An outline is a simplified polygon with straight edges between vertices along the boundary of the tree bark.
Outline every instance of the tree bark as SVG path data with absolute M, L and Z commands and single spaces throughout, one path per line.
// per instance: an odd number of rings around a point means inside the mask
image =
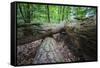
M 18 6 L 21 14 L 24 21 L 25 23 L 26 21 L 26 20 L 22 10 L 22 6 L 19 4 Z
M 64 11 L 65 7 L 63 5 L 62 17 L 62 22 L 64 19 Z
M 27 43 L 41 39 L 42 39 L 48 36 L 52 36 L 52 35 L 63 31 L 64 29 L 64 23 L 60 23 L 62 24 L 51 25 L 47 26 L 48 25 L 43 25 L 41 29 L 39 29 L 39 34 L 38 34 L 35 36 L 32 35 L 28 36 L 18 39 L 17 40 L 17 44 L 19 45 Z M 33 28 L 33 30 L 34 30 L 34 29 Z
M 55 40 L 55 39 L 48 37 L 46 37 L 43 41 L 41 45 L 38 49 L 35 57 L 33 63 L 34 64 L 48 63 L 53 63 L 60 62 L 64 62 L 65 59 L 64 59 L 62 54 L 59 50 L 58 46 L 56 45 L 58 45 Z
M 30 8 L 30 4 L 28 4 L 27 7 L 27 14 L 26 12 L 27 16 L 26 18 L 28 18 L 26 20 L 28 21 L 25 23 L 30 23 L 31 21 L 31 17 L 30 12 L 31 14 Z
M 68 38 L 73 38 L 71 39 L 76 38 L 79 36 L 80 38 L 83 34 L 84 36 L 83 37 L 92 35 L 90 38 L 95 37 L 94 35 L 97 34 L 93 32 L 96 31 L 96 25 L 95 20 L 91 21 L 93 22 L 92 24 L 90 19 L 90 22 L 88 18 L 86 22 L 86 20 L 81 23 L 72 23 L 66 24 L 61 22 L 60 24 L 50 25 L 52 24 L 47 25 L 47 24 L 41 26 L 41 29 L 37 30 L 40 32 L 38 34 L 34 35 L 27 36 L 19 39 L 17 39 L 17 44 L 19 45 L 27 43 L 41 39 L 46 38 L 44 37 L 52 36 L 52 35 L 57 33 L 64 32 L 64 30 L 67 34 L 67 35 L 71 36 Z M 34 29 L 33 27 L 33 33 L 36 28 Z M 88 33 L 89 31 L 88 30 L 89 30 L 92 32 Z M 83 33 L 84 30 L 85 33 Z M 86 29 L 86 33 L 85 31 Z M 93 31 L 91 30 L 95 30 Z M 86 37 L 88 38 L 90 37 Z M 91 33 L 93 34 L 90 34 Z
M 47 10 L 48 22 L 50 22 L 50 14 L 49 9 L 49 5 L 47 5 Z

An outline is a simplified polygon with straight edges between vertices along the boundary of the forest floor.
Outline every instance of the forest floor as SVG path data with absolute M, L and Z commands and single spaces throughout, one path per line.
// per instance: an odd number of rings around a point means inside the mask
M 73 54 L 70 50 L 67 45 L 65 47 L 64 45 L 64 41 L 59 40 L 61 41 L 55 41 L 57 40 L 51 37 L 47 37 L 42 41 L 43 40 L 38 40 L 34 42 L 31 43 L 18 46 L 17 47 L 17 63 L 18 65 L 27 64 L 35 64 L 50 63 L 65 62 L 70 62 L 77 61 L 80 59 L 74 55 Z

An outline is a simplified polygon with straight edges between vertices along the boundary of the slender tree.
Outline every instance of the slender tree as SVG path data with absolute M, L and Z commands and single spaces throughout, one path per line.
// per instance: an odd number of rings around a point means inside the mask
M 62 9 L 62 22 L 64 19 L 64 14 L 65 6 L 63 6 Z
M 26 21 L 25 17 L 22 10 L 22 8 L 23 6 L 19 4 L 18 7 L 22 16 L 22 17 L 24 21 L 25 23 Z
M 49 9 L 49 5 L 47 5 L 47 10 L 48 22 L 50 22 L 50 14 Z
M 31 18 L 30 11 L 31 13 L 30 8 L 30 4 L 27 4 L 27 11 L 26 9 L 27 13 L 27 17 L 25 18 L 27 18 L 27 22 L 25 23 L 30 23 L 31 22 Z

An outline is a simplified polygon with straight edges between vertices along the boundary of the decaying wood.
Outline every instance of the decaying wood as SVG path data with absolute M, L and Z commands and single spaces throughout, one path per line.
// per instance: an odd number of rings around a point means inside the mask
M 84 54 L 87 55 L 90 60 L 97 60 L 97 35 L 96 37 L 97 33 L 96 24 L 84 24 L 85 28 L 84 26 L 84 29 L 80 29 L 78 33 L 77 31 L 77 36 L 79 39 L 80 47 Z M 86 26 L 85 27 L 85 25 L 86 25 Z
M 17 39 L 17 44 L 19 45 L 27 43 L 41 39 L 42 39 L 46 37 L 51 36 L 54 34 L 59 33 L 65 31 L 70 35 L 70 36 L 75 37 L 74 35 L 78 32 L 80 31 L 81 33 L 81 29 L 90 28 L 91 27 L 92 29 L 92 26 L 96 25 L 96 21 L 95 20 L 90 18 L 90 19 L 91 20 L 87 19 L 80 23 L 72 23 L 66 24 L 65 22 L 63 23 L 61 22 L 60 24 L 56 24 L 52 25 L 51 24 L 47 25 L 42 25 L 40 29 L 39 30 L 38 28 L 39 32 L 37 35 L 33 35 L 31 34 L 35 32 L 33 31 L 38 29 L 36 28 L 32 29 L 34 27 L 29 27 L 33 24 L 29 24 L 26 29 L 26 25 L 28 24 L 22 26 L 25 27 L 23 32 L 26 33 L 26 36 L 24 36 L 21 38 Z M 29 28 L 32 28 L 30 29 L 29 30 L 28 32 L 27 29 Z M 94 22 L 94 24 L 92 23 L 90 22 Z M 88 23 L 90 24 L 87 24 Z M 88 26 L 89 25 L 91 26 Z M 29 34 L 31 35 L 28 35 Z
M 97 31 L 95 30 L 97 30 L 96 25 L 96 19 L 92 18 L 84 20 L 80 23 L 74 23 L 66 24 L 64 23 L 52 25 L 51 24 L 47 25 L 43 25 L 41 29 L 40 30 L 39 36 L 38 34 L 37 36 L 35 35 L 27 36 L 17 40 L 17 44 L 20 45 L 22 44 L 26 46 L 17 46 L 18 48 L 19 49 L 18 52 L 18 59 L 19 57 L 18 62 L 20 64 L 35 64 L 48 63 L 65 62 L 82 61 L 93 61 L 97 60 L 97 40 L 96 36 Z M 31 42 L 35 42 L 36 40 L 40 40 L 38 39 L 43 39 L 43 40 L 40 45 L 39 45 L 36 47 L 34 52 L 33 53 L 34 47 L 31 51 L 27 43 Z M 26 51 L 24 49 L 21 51 L 20 51 L 19 47 L 20 49 L 21 47 L 23 48 L 23 47 L 26 48 Z M 33 43 L 31 46 L 35 46 Z M 23 59 L 20 57 L 24 57 L 24 59 Z M 26 53 L 24 54 L 24 52 L 26 52 L 28 53 Z M 58 36 L 56 35 L 57 33 L 58 35 Z M 22 62 L 19 61 L 22 60 Z M 25 47 L 27 46 L 28 48 Z M 21 55 L 20 52 L 22 53 Z M 26 58 L 29 57 L 28 59 Z M 27 50 L 28 49 L 30 50 Z
M 62 56 L 60 52 L 57 48 L 57 44 L 55 40 L 53 38 L 47 37 L 49 38 L 45 38 L 45 39 L 42 43 L 38 50 L 37 51 L 36 55 L 34 59 L 33 64 L 47 63 L 53 63 L 60 62 L 64 62 L 63 56 Z
M 51 37 L 46 37 L 43 41 L 41 45 L 41 47 L 40 45 L 37 51 L 36 55 L 33 61 L 33 64 L 49 63 L 53 63 L 64 62 L 68 62 L 79 61 L 80 58 L 75 56 L 76 55 L 73 55 L 67 47 L 68 46 L 63 47 L 63 45 L 65 45 L 62 41 L 58 42 L 53 38 Z
M 23 23 L 25 24 L 17 25 L 17 28 L 25 27 L 29 26 L 28 27 L 34 26 L 32 25 L 39 26 L 43 24 L 37 23 Z
M 68 36 L 68 38 L 66 38 L 74 44 L 72 47 L 72 45 L 68 47 L 74 52 L 74 54 L 82 58 L 82 60 L 85 60 L 83 61 L 88 60 L 88 61 L 91 60 L 97 60 L 97 40 L 96 36 L 97 34 L 96 23 L 96 19 L 94 18 L 90 18 L 86 20 L 85 20 L 81 23 L 72 23 L 67 25 L 66 32 Z
M 54 25 L 46 25 L 42 26 L 38 34 L 34 36 L 32 34 L 21 38 L 17 39 L 17 44 L 19 45 L 27 43 L 41 39 L 42 39 L 48 36 L 52 36 L 52 35 L 60 32 L 64 30 L 64 24 L 56 24 Z M 31 34 L 29 32 L 31 31 L 25 33 Z M 33 28 L 33 30 L 34 30 L 34 29 Z

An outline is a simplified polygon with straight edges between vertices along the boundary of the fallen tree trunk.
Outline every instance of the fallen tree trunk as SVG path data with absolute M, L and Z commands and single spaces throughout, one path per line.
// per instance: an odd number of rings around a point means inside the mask
M 80 57 L 81 57 L 82 61 L 96 61 L 97 59 L 97 35 L 96 37 L 97 33 L 96 20 L 95 18 L 91 18 L 89 19 L 88 19 L 84 21 L 81 22 L 83 23 L 75 23 L 77 24 L 73 23 L 69 24 L 65 27 L 66 29 L 65 28 L 68 37 L 67 38 L 68 41 L 71 42 L 68 46 L 70 49 L 71 50 L 72 50 L 74 54 Z M 66 39 L 65 42 L 66 44 Z
M 94 26 L 96 27 L 96 23 L 94 22 L 96 22 L 94 18 L 91 22 L 91 18 L 90 20 L 88 19 L 80 23 L 72 23 L 66 24 L 62 22 L 59 24 L 52 24 L 54 25 L 51 24 L 41 25 L 41 29 L 40 27 L 39 29 L 35 27 L 35 29 L 32 25 L 31 27 L 32 24 L 30 24 L 26 27 L 27 24 L 22 26 L 25 27 L 23 32 L 26 33 L 25 36 L 21 37 L 22 38 L 17 38 L 17 44 L 20 45 L 34 41 L 45 38 L 45 37 L 52 36 L 54 34 L 59 33 L 64 31 L 70 35 L 70 36 L 75 37 L 74 35 L 78 33 L 76 32 L 81 32 L 81 29 L 89 28 L 93 28 L 91 27 Z M 35 31 L 37 31 L 37 34 L 35 34 Z M 92 22 L 94 23 L 91 23 Z M 34 34 L 36 35 L 33 35 Z
M 83 21 L 80 23 L 74 23 L 64 24 L 64 23 L 52 25 L 51 24 L 49 25 L 43 25 L 41 29 L 39 31 L 38 35 L 34 35 L 26 36 L 22 38 L 17 40 L 17 44 L 19 45 L 28 43 L 34 41 L 41 39 L 44 39 L 45 37 L 52 36 L 54 34 L 59 33 L 61 37 L 59 38 L 62 43 L 61 38 L 64 42 L 64 46 L 67 46 L 69 50 L 71 50 L 73 54 L 74 55 L 80 58 L 79 61 L 86 61 L 86 60 L 88 61 L 93 60 L 91 61 L 96 60 L 97 60 L 97 38 L 96 34 L 97 36 L 96 32 L 97 33 L 96 29 L 97 31 L 96 24 L 96 19 L 88 19 L 84 21 Z M 66 35 L 62 37 L 60 33 L 61 32 L 63 34 L 64 34 Z M 39 46 L 43 46 L 45 45 L 41 45 Z M 39 58 L 40 62 L 42 59 L 40 60 Z M 57 41 L 56 38 L 55 40 Z M 56 45 L 55 43 L 54 45 Z M 41 54 L 41 51 L 40 52 Z
M 64 29 L 64 23 L 60 23 L 62 24 L 49 25 L 44 25 L 41 27 L 42 28 L 37 31 L 40 32 L 35 35 L 23 36 L 25 37 L 19 38 L 17 40 L 17 44 L 20 45 L 34 41 L 41 39 L 42 39 L 48 36 L 52 36 L 52 35 L 63 31 Z M 34 30 L 34 29 L 33 28 L 33 30 Z
M 17 28 L 27 27 L 28 26 L 29 27 L 34 26 L 32 25 L 39 26 L 43 24 L 37 23 L 24 23 L 26 24 L 17 25 Z
M 36 55 L 34 59 L 33 64 L 37 64 L 46 63 L 53 63 L 60 62 L 64 62 L 65 58 L 64 60 L 63 56 L 59 50 L 57 46 L 57 44 L 55 40 L 55 39 L 48 37 L 44 39 L 41 45 L 37 51 Z
M 96 24 L 83 24 L 87 26 L 83 28 L 85 29 L 81 29 L 79 30 L 81 31 L 77 32 L 77 36 L 79 39 L 80 47 L 83 52 L 83 54 L 87 55 L 88 57 L 87 61 L 88 60 L 97 60 L 97 35 L 96 37 L 97 33 Z M 85 55 L 85 57 L 86 57 L 86 56 Z

